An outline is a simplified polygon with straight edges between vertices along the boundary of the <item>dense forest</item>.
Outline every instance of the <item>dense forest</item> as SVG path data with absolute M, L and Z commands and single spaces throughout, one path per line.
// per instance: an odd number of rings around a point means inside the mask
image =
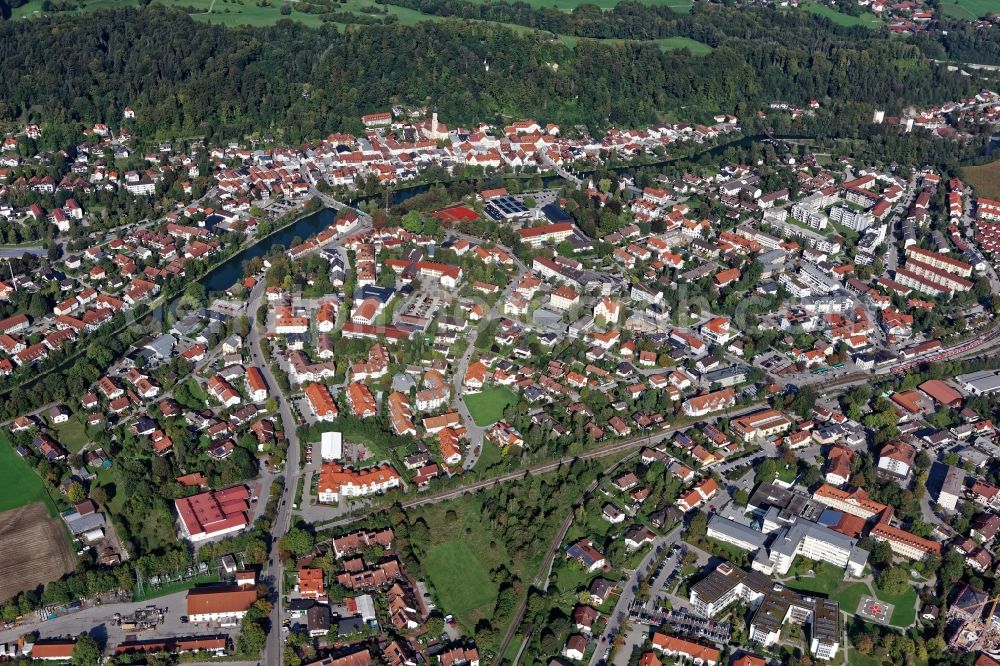
M 272 130 L 291 143 L 337 130 L 359 130 L 359 115 L 399 103 L 433 103 L 450 124 L 529 116 L 566 125 L 584 123 L 597 130 L 611 125 L 632 126 L 664 119 L 670 114 L 696 120 L 721 111 L 748 115 L 775 98 L 801 103 L 810 98 L 879 105 L 891 112 L 909 104 L 940 102 L 970 93 L 973 83 L 926 60 L 915 45 L 818 24 L 797 14 L 713 9 L 684 22 L 704 27 L 703 40 L 719 43 L 711 54 L 697 57 L 685 50 L 664 52 L 652 43 L 581 40 L 573 49 L 537 34 L 520 34 L 496 25 L 461 21 L 427 21 L 414 26 L 361 26 L 341 32 L 331 26 L 313 30 L 287 20 L 267 28 L 227 28 L 199 23 L 181 12 L 155 5 L 0 24 L 0 121 L 32 121 L 84 125 L 100 121 L 117 124 L 126 104 L 137 110 L 136 133 L 147 137 L 205 135 L 214 141 Z M 631 2 L 611 12 L 624 25 L 640 26 L 645 10 Z M 669 23 L 669 9 L 654 10 Z
M 995 65 L 1000 65 L 1000 26 L 994 25 L 983 27 L 963 21 L 950 20 L 942 22 L 939 26 L 940 30 L 922 34 L 915 38 L 916 42 L 927 56 L 934 59 L 949 59 L 961 62 Z

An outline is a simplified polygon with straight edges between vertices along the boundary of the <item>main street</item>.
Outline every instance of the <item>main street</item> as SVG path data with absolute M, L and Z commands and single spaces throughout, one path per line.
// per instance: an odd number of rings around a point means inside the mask
M 281 628 L 283 584 L 282 565 L 276 551 L 278 539 L 289 530 L 292 516 L 291 505 L 294 501 L 294 495 L 299 472 L 300 444 L 297 434 L 297 420 L 288 399 L 281 391 L 269 364 L 264 362 L 264 356 L 261 345 L 261 325 L 257 322 L 256 314 L 266 292 L 266 280 L 260 280 L 251 290 L 247 308 L 251 326 L 247 341 L 253 363 L 260 368 L 277 403 L 281 426 L 288 443 L 285 465 L 283 473 L 284 487 L 276 515 L 271 528 L 272 547 L 268 563 L 264 571 L 266 580 L 273 586 L 272 608 L 270 619 L 271 628 L 269 632 L 264 653 L 264 663 L 280 665 L 282 653 Z M 263 488 L 262 492 L 266 499 L 269 488 Z

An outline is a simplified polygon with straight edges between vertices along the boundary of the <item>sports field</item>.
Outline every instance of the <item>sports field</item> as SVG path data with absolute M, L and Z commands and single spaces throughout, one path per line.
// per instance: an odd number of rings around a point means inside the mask
M 962 180 L 974 189 L 975 196 L 988 198 L 1000 201 L 1000 160 L 991 163 L 978 166 L 963 167 L 961 171 Z
M 1000 4 L 995 0 L 941 0 L 940 5 L 941 11 L 947 16 L 958 19 L 973 20 L 986 16 L 991 13 L 1000 13 Z

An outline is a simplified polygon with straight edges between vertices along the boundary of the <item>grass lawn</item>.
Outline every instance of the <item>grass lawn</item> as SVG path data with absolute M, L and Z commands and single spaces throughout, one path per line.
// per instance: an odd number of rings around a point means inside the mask
M 484 528 L 481 498 L 473 496 L 422 507 L 413 513 L 410 519 L 420 516 L 430 525 L 434 525 L 426 551 L 427 555 L 421 559 L 421 567 L 436 593 L 438 606 L 453 614 L 467 629 L 472 630 L 480 619 L 491 619 L 498 591 L 488 572 L 503 564 L 522 579 L 533 576 L 538 566 L 541 554 L 514 562 L 502 542 L 493 542 L 490 530 Z
M 706 540 L 713 546 L 714 550 L 713 554 L 721 554 L 731 561 L 737 564 L 745 560 L 748 561 L 747 551 L 741 549 L 736 546 L 707 536 Z
M 571 562 L 564 557 L 561 557 L 556 559 L 555 570 L 555 585 L 559 592 L 570 595 L 578 590 L 584 589 L 588 586 L 591 579 L 595 574 L 588 573 L 580 566 Z
M 829 19 L 833 22 L 838 25 L 850 27 L 860 25 L 871 28 L 878 28 L 884 23 L 873 14 L 867 12 L 858 17 L 842 13 L 825 4 L 812 2 L 804 6 L 806 10 Z
M 41 480 L 23 459 L 19 457 L 12 447 L 9 440 L 5 434 L 0 434 L 0 512 L 21 507 L 36 501 L 43 502 L 52 516 L 56 516 L 58 512 L 55 504 L 47 492 Z
M 978 166 L 962 167 L 961 175 L 966 184 L 974 188 L 976 196 L 994 199 L 1000 199 L 1000 160 L 991 163 Z
M 870 593 L 868 587 L 862 583 L 855 583 L 840 590 L 832 596 L 840 605 L 841 609 L 853 614 L 857 609 L 862 597 Z
M 474 469 L 477 471 L 486 471 L 495 465 L 503 462 L 503 454 L 495 443 L 483 440 L 481 452 Z
M 997 5 L 996 0 L 941 0 L 940 7 L 943 13 L 948 16 L 958 19 L 971 20 L 986 16 L 987 14 L 1000 12 L 1000 6 Z
M 791 579 L 784 583 L 789 588 L 803 592 L 821 594 L 838 602 L 842 610 L 852 614 L 856 611 L 862 595 L 870 594 L 867 584 L 861 583 L 847 583 L 843 580 L 844 572 L 840 569 L 828 563 L 822 562 L 810 563 L 803 558 L 799 557 L 794 564 L 793 570 L 805 571 L 811 568 L 815 572 L 814 576 L 803 575 L 801 579 Z
M 828 236 L 835 231 L 830 225 L 823 229 L 816 229 L 805 224 L 790 216 L 784 221 L 787 223 L 815 233 L 824 236 Z
M 777 478 L 786 483 L 792 483 L 798 477 L 798 467 L 795 463 L 787 467 L 783 466 L 779 466 Z
M 849 663 L 853 666 L 883 666 L 883 661 L 875 656 L 863 655 L 851 646 L 850 651 Z
M 89 440 L 86 429 L 86 425 L 77 417 L 71 417 L 67 422 L 54 426 L 54 429 L 57 434 L 56 439 L 72 453 L 78 453 Z
M 693 55 L 706 55 L 712 52 L 712 47 L 708 45 L 687 37 L 678 36 L 660 39 L 654 41 L 663 51 L 677 50 L 685 48 L 689 49 Z
M 489 387 L 476 394 L 469 394 L 464 396 L 465 403 L 476 425 L 483 426 L 488 426 L 502 419 L 504 410 L 507 405 L 514 405 L 517 401 L 517 395 L 507 387 L 501 386 L 497 387 Z
M 894 609 L 890 621 L 891 624 L 899 627 L 907 627 L 913 624 L 916 618 L 916 611 L 915 607 L 917 596 L 916 589 L 909 585 L 901 595 L 894 596 L 881 591 L 878 587 L 873 585 L 876 597 L 888 603 L 894 604 Z
M 455 539 L 433 546 L 428 552 L 423 564 L 445 608 L 459 616 L 468 616 L 476 611 L 488 612 L 496 602 L 498 590 L 483 565 L 476 557 L 466 541 Z

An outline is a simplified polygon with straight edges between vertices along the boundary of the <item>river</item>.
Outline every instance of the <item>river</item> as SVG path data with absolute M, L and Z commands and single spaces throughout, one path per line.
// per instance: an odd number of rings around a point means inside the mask
M 199 282 L 211 293 L 224 291 L 244 277 L 243 266 L 250 259 L 270 255 L 277 245 L 287 249 L 295 238 L 303 240 L 320 232 L 335 220 L 335 211 L 324 209 L 305 216 L 279 231 L 241 251 L 201 278 Z M 762 134 L 737 139 L 723 144 L 712 146 L 688 156 L 668 158 L 647 164 L 614 166 L 608 169 L 617 173 L 632 172 L 640 168 L 654 168 L 681 161 L 694 159 L 706 155 L 721 155 L 725 150 L 735 147 L 745 147 L 768 138 Z M 398 205 L 415 196 L 428 191 L 434 184 L 423 183 L 390 190 L 389 201 L 390 206 Z M 347 200 L 349 204 L 356 207 L 363 203 L 373 201 L 384 201 L 384 193 Z M 543 186 L 547 187 L 562 180 L 559 176 L 547 176 L 542 178 Z M 775 137 L 780 140 L 800 137 Z

